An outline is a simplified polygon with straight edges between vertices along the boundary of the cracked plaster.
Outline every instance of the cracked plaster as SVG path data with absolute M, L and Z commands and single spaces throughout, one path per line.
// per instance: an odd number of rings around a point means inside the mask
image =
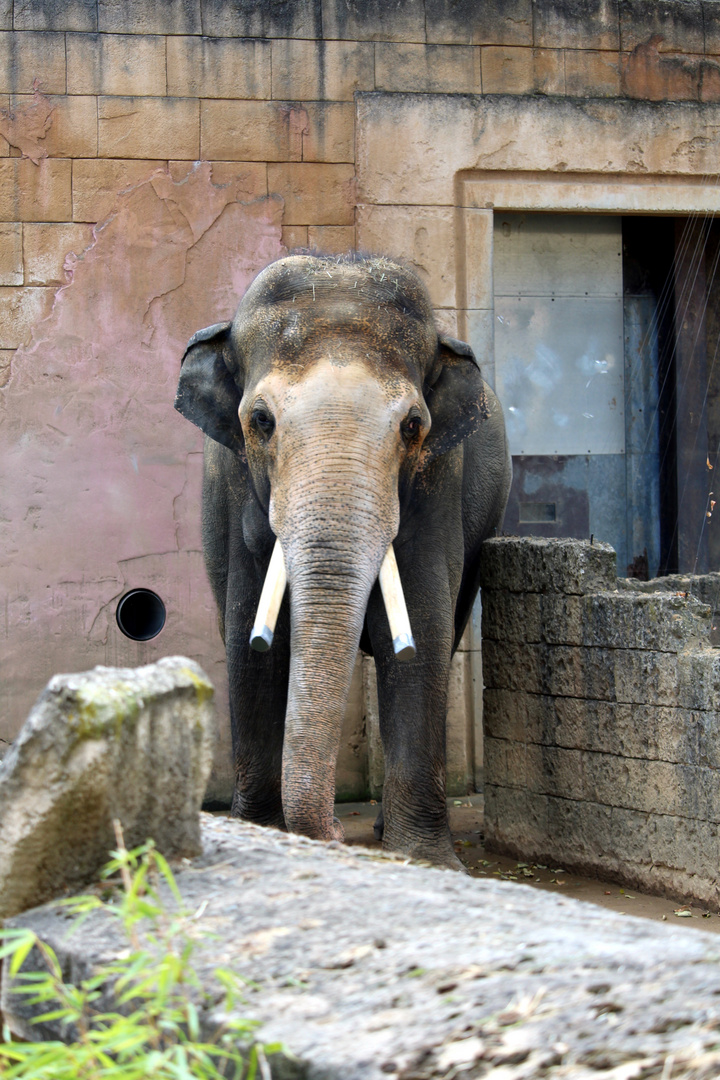
M 21 101 L 16 107 L 0 109 L 0 133 L 10 145 L 20 150 L 22 156 L 30 159 L 35 165 L 39 165 L 40 160 L 48 156 L 46 147 L 42 144 L 52 123 L 53 107 L 47 97 L 38 91 L 36 79 L 34 86 L 33 98 L 29 101 Z
M 30 342 L 14 354 L 10 380 L 0 392 L 0 566 L 5 589 L 0 635 L 0 662 L 3 672 L 0 714 L 0 740 L 15 736 L 41 688 L 55 672 L 86 669 L 98 663 L 132 667 L 178 651 L 196 657 L 216 685 L 221 737 L 209 794 L 217 798 L 230 784 L 224 657 L 202 559 L 199 516 L 203 436 L 172 409 L 183 346 L 196 329 L 233 316 L 239 298 L 258 270 L 285 252 L 281 244 L 282 201 L 275 197 L 242 203 L 235 182 L 216 187 L 209 163 L 198 163 L 186 179 L 177 183 L 162 170 L 118 196 L 113 212 L 93 230 L 93 241 L 83 253 L 65 260 L 71 281 L 57 291 L 50 315 L 35 327 Z M 158 637 L 142 644 L 123 637 L 114 620 L 117 599 L 134 586 L 154 589 L 166 603 L 167 623 Z

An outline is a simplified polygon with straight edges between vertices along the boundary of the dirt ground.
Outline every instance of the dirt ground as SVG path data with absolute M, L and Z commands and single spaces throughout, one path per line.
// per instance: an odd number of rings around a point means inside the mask
M 720 916 L 697 905 L 682 905 L 662 897 L 648 895 L 620 887 L 616 884 L 566 873 L 564 867 L 519 863 L 513 859 L 486 852 L 480 840 L 483 818 L 483 799 L 482 794 L 448 799 L 450 822 L 457 853 L 473 877 L 497 877 L 503 880 L 515 881 L 546 891 L 554 892 L 598 905 L 619 914 L 629 914 L 657 921 L 665 921 L 720 933 Z M 380 847 L 373 834 L 373 825 L 379 806 L 373 802 L 336 804 L 335 812 L 345 829 L 347 843 L 375 848 Z

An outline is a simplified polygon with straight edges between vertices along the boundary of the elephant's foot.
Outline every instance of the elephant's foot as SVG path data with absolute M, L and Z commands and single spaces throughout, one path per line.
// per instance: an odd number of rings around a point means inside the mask
M 454 849 L 447 816 L 447 807 L 444 786 L 436 785 L 436 790 L 429 793 L 423 802 L 413 798 L 415 792 L 423 789 L 427 792 L 430 785 L 424 782 L 422 777 L 410 783 L 407 777 L 394 778 L 386 772 L 386 777 L 381 810 L 375 823 L 375 837 L 381 839 L 384 850 L 439 867 L 466 872 Z
M 333 817 L 332 830 L 333 834 L 331 839 L 340 842 L 344 842 L 345 836 L 344 828 L 340 821 L 337 818 Z
M 282 806 L 277 801 L 254 800 L 235 789 L 230 812 L 231 817 L 240 819 L 264 826 L 286 830 L 286 826 Z
M 375 840 L 380 841 L 383 839 L 384 831 L 384 817 L 382 805 L 374 823 L 373 829 Z
M 344 827 L 336 817 L 332 817 L 328 827 L 327 820 L 310 819 L 294 820 L 290 819 L 287 824 L 287 831 L 306 836 L 311 839 L 327 842 L 344 842 L 345 838 Z
M 437 867 L 458 871 L 467 872 L 454 850 L 450 831 L 447 827 L 424 831 L 393 827 L 392 821 L 385 820 L 383 824 L 383 850 L 408 857 L 416 861 L 428 862 Z
M 387 839 L 383 839 L 383 850 L 408 857 L 414 861 L 429 863 L 436 867 L 465 873 L 469 872 L 453 850 L 451 843 L 441 844 L 420 841 L 411 843 L 393 843 Z

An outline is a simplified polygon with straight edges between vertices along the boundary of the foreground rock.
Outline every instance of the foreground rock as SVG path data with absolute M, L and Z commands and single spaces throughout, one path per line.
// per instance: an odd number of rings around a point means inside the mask
M 209 986 L 213 967 L 221 963 L 252 979 L 243 1012 L 258 1019 L 260 1041 L 283 1040 L 290 1054 L 270 1058 L 273 1079 L 302 1077 L 306 1080 L 359 1080 L 492 1077 L 498 1080 L 674 1078 L 709 1080 L 720 1075 L 718 969 L 720 942 L 714 936 L 607 913 L 599 908 L 501 881 L 479 881 L 354 850 L 203 815 L 204 855 L 178 870 L 177 882 L 194 919 L 188 924 L 194 937 L 203 929 L 211 936 L 199 948 L 199 970 Z M 68 936 L 68 917 L 48 906 L 13 921 L 36 929 L 58 951 L 64 968 L 79 978 L 101 959 L 108 960 L 123 947 L 115 920 L 95 916 L 84 923 L 81 932 Z M 17 1034 L 32 1034 L 19 1013 L 18 999 L 3 988 L 2 1011 Z
M 0 768 L 0 917 L 11 915 L 49 899 L 67 888 L 78 889 L 94 879 L 116 845 L 112 821 L 120 818 L 128 848 L 152 838 L 167 856 L 191 856 L 200 853 L 199 811 L 211 767 L 214 735 L 213 688 L 198 665 L 184 657 L 168 657 L 153 665 L 133 670 L 97 667 L 92 672 L 55 676 L 41 695 Z

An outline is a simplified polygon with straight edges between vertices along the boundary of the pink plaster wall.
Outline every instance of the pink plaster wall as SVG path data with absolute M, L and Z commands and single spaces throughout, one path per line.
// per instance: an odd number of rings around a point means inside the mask
M 230 764 L 223 649 L 202 561 L 199 522 L 203 436 L 172 408 L 180 361 L 188 337 L 200 327 L 232 317 L 239 298 L 259 269 L 285 252 L 281 244 L 282 202 L 276 198 L 238 202 L 238 184 L 213 185 L 210 164 L 201 163 L 180 183 L 161 170 L 119 196 L 113 213 L 94 229 L 94 242 L 70 267 L 72 281 L 58 290 L 51 314 L 34 329 L 31 342 L 15 354 L 10 381 L 0 393 L 0 575 L 4 586 L 0 630 L 0 741 L 12 740 L 46 681 L 56 672 L 82 670 L 98 664 L 137 665 L 176 652 L 196 658 L 217 685 L 220 738 L 210 794 L 218 798 L 230 788 Z M 125 638 L 115 623 L 117 600 L 131 587 L 150 587 L 163 598 L 168 612 L 165 628 L 155 639 L 141 644 Z

